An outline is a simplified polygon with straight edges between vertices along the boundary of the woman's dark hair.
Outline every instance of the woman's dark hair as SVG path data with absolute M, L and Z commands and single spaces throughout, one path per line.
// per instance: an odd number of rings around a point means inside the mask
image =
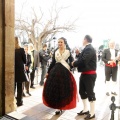
M 86 35 L 84 39 L 85 39 L 90 43 L 92 43 L 92 39 L 90 35 Z
M 66 46 L 66 49 L 71 50 L 67 42 L 67 39 L 63 37 L 59 38 L 60 40 L 61 38 L 64 42 Z

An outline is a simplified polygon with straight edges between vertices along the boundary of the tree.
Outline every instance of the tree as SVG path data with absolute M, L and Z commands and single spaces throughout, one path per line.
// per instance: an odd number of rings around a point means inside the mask
M 59 14 L 61 11 L 65 9 L 65 7 L 56 8 L 56 4 L 55 3 L 50 11 L 50 18 L 48 20 L 44 21 L 44 14 L 42 10 L 41 9 L 40 7 L 39 13 L 35 12 L 34 8 L 32 8 L 33 19 L 32 17 L 32 19 L 28 18 L 24 19 L 26 18 L 22 17 L 22 12 L 21 15 L 17 18 L 16 19 L 15 30 L 20 32 L 19 33 L 20 37 L 23 32 L 27 34 L 26 35 L 29 40 L 29 42 L 33 43 L 35 49 L 38 50 L 41 48 L 42 44 L 43 41 L 47 39 L 51 35 L 52 38 L 56 33 L 66 31 L 74 31 L 75 29 L 75 22 L 77 19 L 72 22 L 68 21 L 61 25 L 59 22 L 59 16 L 60 18 Z M 41 15 L 40 16 L 40 17 L 37 16 Z

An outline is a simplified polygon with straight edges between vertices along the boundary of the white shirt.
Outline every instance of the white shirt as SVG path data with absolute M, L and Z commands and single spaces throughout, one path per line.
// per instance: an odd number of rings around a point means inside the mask
M 111 56 L 111 60 L 114 60 L 115 58 L 115 49 L 110 49 Z

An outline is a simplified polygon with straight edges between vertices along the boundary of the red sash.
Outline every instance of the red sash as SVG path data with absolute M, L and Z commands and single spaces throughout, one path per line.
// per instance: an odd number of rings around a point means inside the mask
M 92 70 L 90 71 L 82 72 L 82 74 L 96 74 L 96 71 Z
M 106 64 L 106 66 L 111 67 L 116 67 L 116 63 L 113 62 L 112 64 Z

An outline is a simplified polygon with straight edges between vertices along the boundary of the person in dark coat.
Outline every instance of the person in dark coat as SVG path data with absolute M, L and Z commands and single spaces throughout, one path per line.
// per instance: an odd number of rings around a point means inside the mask
M 26 58 L 24 49 L 19 46 L 19 44 L 18 37 L 15 37 L 15 91 L 17 86 L 17 98 L 16 96 L 17 102 L 17 106 L 19 106 L 23 105 L 23 99 L 22 101 L 23 95 L 23 85 L 22 87 L 23 82 L 27 81 L 26 77 L 24 72 L 25 72 L 24 64 L 26 64 Z
M 30 88 L 31 88 L 35 89 L 34 82 L 35 75 L 35 71 L 39 66 L 39 55 L 38 51 L 34 50 L 34 47 L 32 43 L 29 43 L 28 47 L 29 45 L 29 47 L 31 58 L 32 63 L 31 64 L 31 68 L 32 72 L 30 73 L 30 77 L 31 83 Z
M 76 56 L 75 54 L 75 59 L 78 59 L 80 55 L 80 51 L 81 50 L 77 49 L 75 51 Z
M 105 65 L 105 74 L 106 88 L 106 95 L 109 96 L 110 96 L 111 92 L 113 95 L 117 95 L 116 88 L 117 78 L 118 64 L 117 66 L 118 62 L 117 58 L 118 56 L 118 52 L 119 51 L 115 50 L 115 42 L 111 40 L 109 42 L 109 48 L 104 50 L 102 56 L 102 60 L 104 61 Z M 112 78 L 111 85 L 110 82 L 110 78 Z
M 44 44 L 42 50 L 40 50 L 39 54 L 40 58 L 39 56 L 41 63 L 41 79 L 39 84 L 42 86 L 44 85 L 44 79 L 47 72 L 47 68 L 48 60 L 52 57 L 50 56 L 52 55 L 48 54 L 47 49 L 47 44 Z
M 77 114 L 80 115 L 84 115 L 86 114 L 85 120 L 89 120 L 90 119 L 95 118 L 95 103 L 96 99 L 94 91 L 94 89 L 96 78 L 96 68 L 97 64 L 96 66 L 97 61 L 96 58 L 96 54 L 95 50 L 91 44 L 92 42 L 92 38 L 88 35 L 87 34 L 84 38 L 83 43 L 84 48 L 80 54 L 78 60 L 75 61 L 71 64 L 75 67 L 77 67 L 79 73 L 80 71 L 81 73 L 79 85 L 79 92 L 83 103 L 84 109 L 79 113 Z M 89 111 L 87 103 L 88 103 L 88 99 L 89 100 L 90 106 L 90 111 Z
M 28 45 L 24 45 L 25 54 L 26 56 L 26 60 L 25 69 L 27 77 L 28 80 L 24 83 L 23 90 L 24 90 L 24 86 L 26 90 L 26 92 L 30 97 L 31 95 L 29 90 L 30 84 L 30 67 L 32 62 L 31 61 L 31 56 L 32 55 L 28 54 Z M 23 96 L 26 96 L 24 92 L 24 91 L 23 92 Z

